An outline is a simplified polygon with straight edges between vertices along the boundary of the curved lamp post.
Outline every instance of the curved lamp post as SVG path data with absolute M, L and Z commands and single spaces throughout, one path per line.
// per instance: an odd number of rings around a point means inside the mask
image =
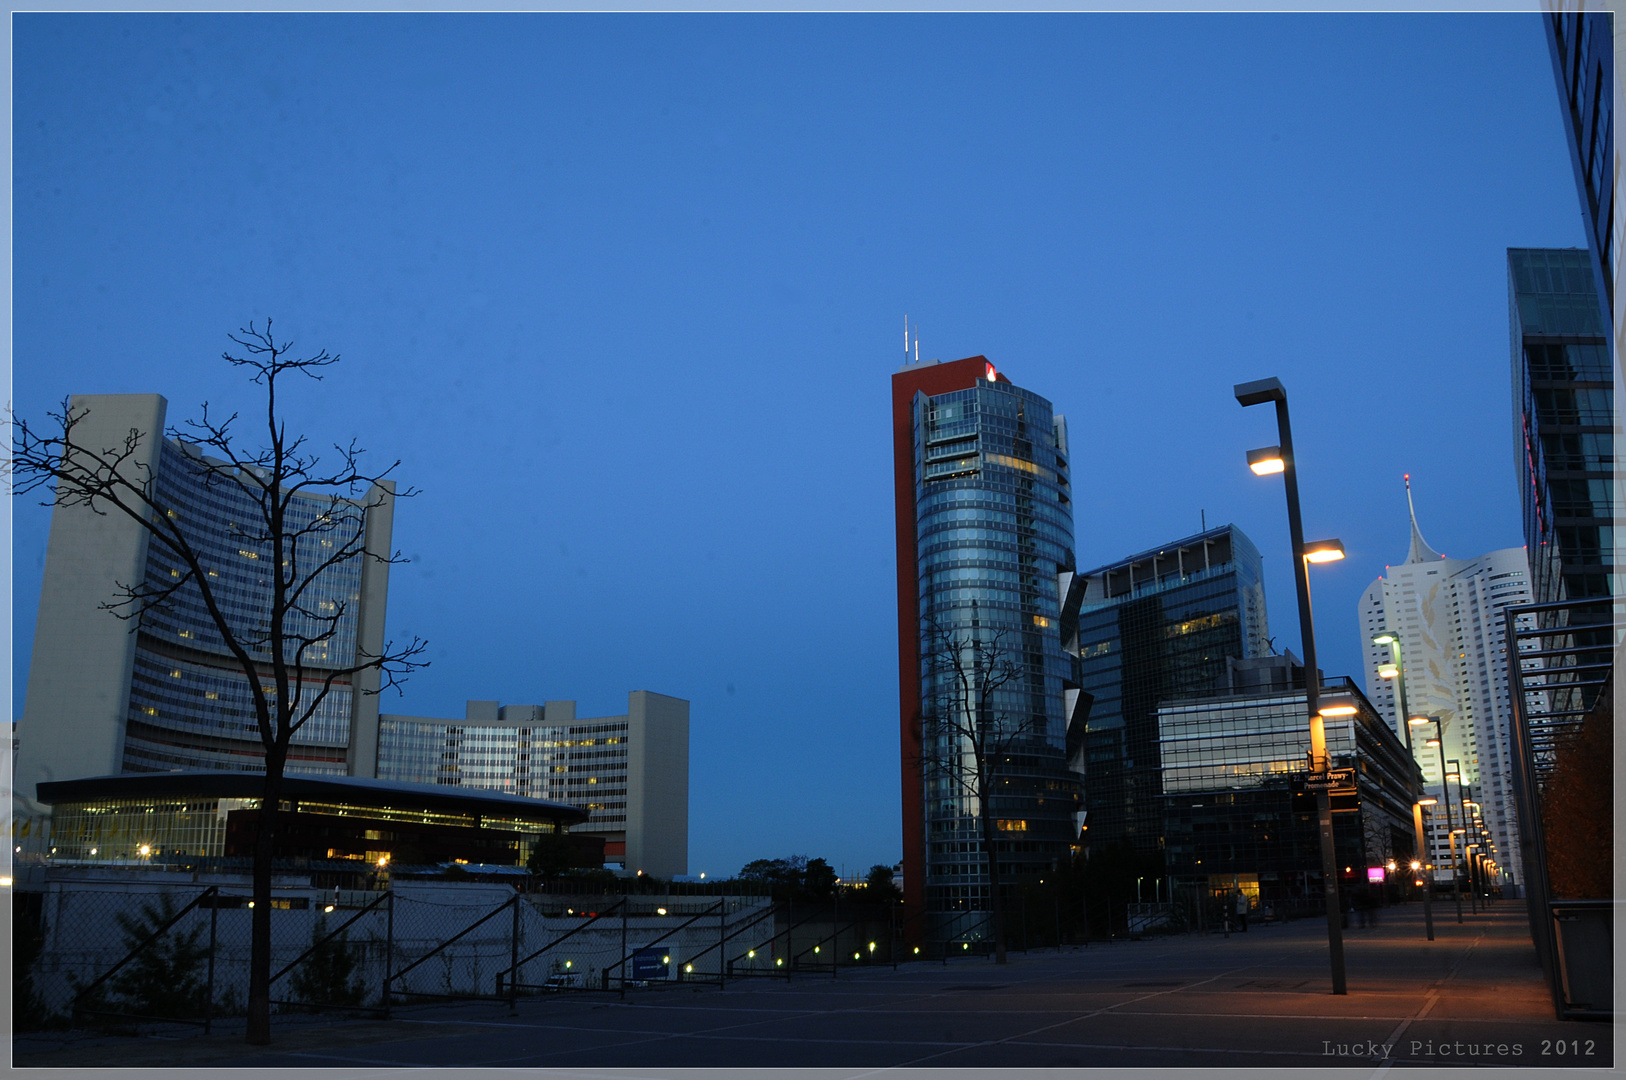
M 1243 408 L 1272 402 L 1275 409 L 1280 445 L 1247 452 L 1248 468 L 1260 477 L 1282 473 L 1292 548 L 1304 664 L 1306 705 L 1311 739 L 1311 769 L 1315 774 L 1328 772 L 1324 726 L 1318 702 L 1320 690 L 1309 590 L 1308 564 L 1343 558 L 1342 545 L 1334 541 L 1307 546 L 1304 541 L 1287 399 L 1284 386 L 1275 378 L 1234 385 L 1234 397 Z M 1336 996 L 1346 994 L 1345 966 L 1341 927 L 1342 912 L 1328 788 L 1318 787 L 1316 794 L 1331 971 L 1332 991 Z

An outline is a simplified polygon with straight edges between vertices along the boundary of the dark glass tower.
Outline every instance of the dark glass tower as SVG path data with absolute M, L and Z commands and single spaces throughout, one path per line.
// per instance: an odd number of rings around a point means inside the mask
M 1086 728 L 1070 764 L 1083 774 L 1088 812 L 1086 837 L 1092 846 L 1127 840 L 1137 851 L 1152 852 L 1160 848 L 1163 830 L 1159 746 L 1158 707 L 1168 700 L 1218 691 L 1227 685 L 1230 662 L 1268 655 L 1268 630 L 1260 555 L 1244 533 L 1228 524 L 1084 573 L 1078 625 L 1082 688 L 1088 705 Z
M 1618 255 L 1613 246 L 1614 193 L 1612 120 L 1613 42 L 1610 12 L 1549 11 L 1543 14 L 1563 111 L 1567 139 L 1587 233 L 1595 291 L 1605 326 L 1613 309 L 1613 264 Z
M 1013 385 L 982 356 L 947 363 L 906 366 L 893 377 L 897 525 L 905 904 L 914 911 L 984 911 L 988 898 L 975 799 L 949 775 L 965 749 L 933 722 L 950 697 L 956 672 L 946 669 L 940 644 L 946 635 L 972 649 L 996 646 L 1002 660 L 1014 665 L 1015 675 L 994 693 L 985 713 L 991 721 L 1023 732 L 998 770 L 998 794 L 989 805 L 998 822 L 1001 880 L 1012 884 L 1020 874 L 1045 871 L 1067 857 L 1077 836 L 1078 778 L 1065 768 L 1068 710 L 1078 699 L 1073 657 L 1062 646 L 1071 637 L 1068 593 L 1076 594 L 1066 426 L 1046 399 Z
M 1619 582 L 1615 565 L 1611 489 L 1614 464 L 1611 372 L 1607 328 L 1601 320 L 1588 252 L 1577 249 L 1508 249 L 1508 261 L 1515 438 L 1521 507 L 1535 603 L 1619 595 Z

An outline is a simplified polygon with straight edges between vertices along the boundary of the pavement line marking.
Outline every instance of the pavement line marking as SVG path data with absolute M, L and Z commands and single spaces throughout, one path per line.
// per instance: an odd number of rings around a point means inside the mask
M 1256 963 L 1232 969 L 1182 987 L 1169 989 L 1132 997 L 1125 1001 L 1101 1008 L 1061 1021 L 997 1040 L 986 1040 L 967 1045 L 964 1049 L 999 1045 L 1025 1038 L 1072 1023 L 1093 1018 L 1104 1014 L 1122 1006 L 1178 992 L 1225 978 L 1261 965 Z M 893 1066 L 888 1066 L 865 1073 L 856 1074 L 853 1080 L 862 1080 L 866 1077 L 903 1068 L 917 1067 L 922 1063 L 955 1051 L 944 1051 L 923 1058 L 919 1058 Z
M 1380 1080 L 1395 1064 L 1393 1048 L 1400 1046 L 1400 1038 L 1413 1021 L 1423 1019 L 1440 999 L 1439 989 L 1452 979 L 1469 956 L 1485 937 L 1485 932 L 1481 931 L 1466 947 L 1444 976 L 1431 985 L 1424 1003 L 1415 1015 L 1403 1021 L 1384 1042 L 1390 1048 L 1378 1069 L 1372 1075 L 1370 1080 Z
M 1413 1021 L 1425 1017 L 1439 998 L 1439 991 L 1430 989 L 1424 1003 L 1414 1016 L 1404 1019 L 1385 1039 L 1382 1045 L 1387 1048 L 1381 1065 L 1372 1075 L 1371 1080 L 1377 1080 L 1386 1074 L 1395 1062 L 1393 1050 L 1401 1045 L 1400 1040 Z

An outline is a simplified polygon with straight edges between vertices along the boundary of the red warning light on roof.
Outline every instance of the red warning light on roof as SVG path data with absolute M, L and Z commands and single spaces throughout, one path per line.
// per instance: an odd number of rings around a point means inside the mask
M 986 379 L 991 382 L 997 380 L 998 374 L 993 364 L 989 361 L 986 365 Z

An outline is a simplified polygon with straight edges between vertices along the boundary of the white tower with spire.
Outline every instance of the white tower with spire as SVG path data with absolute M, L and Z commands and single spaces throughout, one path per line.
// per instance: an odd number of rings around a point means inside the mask
M 1389 646 L 1372 644 L 1371 637 L 1385 630 L 1398 634 L 1401 642 L 1407 704 L 1410 715 L 1441 718 L 1446 759 L 1460 762 L 1462 780 L 1490 830 L 1496 863 L 1518 880 L 1519 827 L 1512 793 L 1510 729 L 1511 718 L 1503 608 L 1531 602 L 1530 577 L 1524 548 L 1508 548 L 1467 560 L 1449 559 L 1428 546 L 1418 525 L 1408 474 L 1405 483 L 1412 535 L 1405 562 L 1392 566 L 1364 592 L 1358 608 L 1361 630 L 1366 643 L 1367 695 L 1405 741 L 1406 717 L 1399 716 L 1394 681 L 1378 676 L 1379 665 L 1392 662 Z M 1435 733 L 1434 725 L 1410 728 L 1414 755 L 1422 769 L 1429 794 L 1443 801 L 1439 751 L 1423 743 Z M 1434 829 L 1432 861 L 1441 866 L 1449 860 L 1443 804 L 1431 808 Z M 1449 786 L 1458 828 L 1462 828 L 1462 795 L 1455 780 Z

